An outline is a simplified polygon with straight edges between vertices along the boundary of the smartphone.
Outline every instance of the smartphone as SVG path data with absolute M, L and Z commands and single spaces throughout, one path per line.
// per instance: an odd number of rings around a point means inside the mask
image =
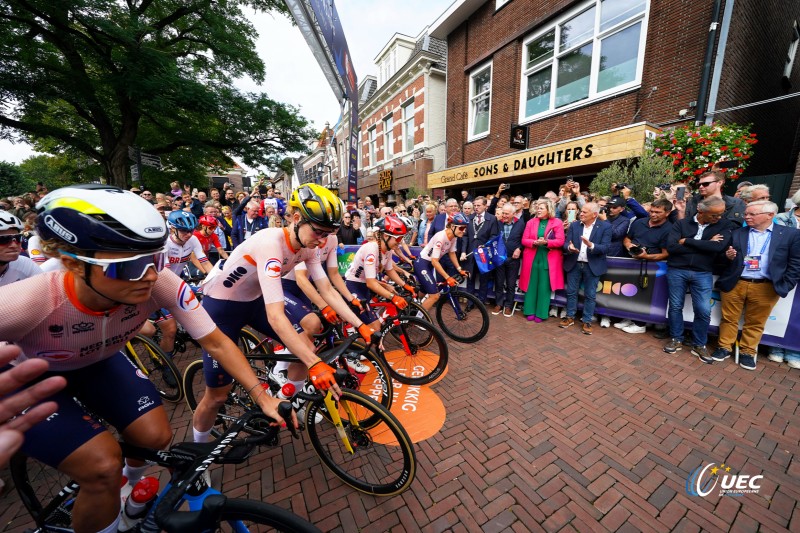
M 574 222 L 576 219 L 576 212 L 573 210 L 569 210 L 567 213 L 567 221 L 570 223 Z
M 720 168 L 728 169 L 729 168 L 735 168 L 739 166 L 739 161 L 735 159 L 731 159 L 733 160 L 727 160 L 718 162 L 717 165 Z
M 685 192 L 686 188 L 685 186 L 681 186 L 676 188 L 676 200 L 684 200 L 685 198 Z

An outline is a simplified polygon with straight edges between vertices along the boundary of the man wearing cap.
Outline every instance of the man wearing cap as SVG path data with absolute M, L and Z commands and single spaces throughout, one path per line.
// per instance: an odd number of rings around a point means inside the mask
M 597 219 L 608 221 L 612 226 L 611 242 L 608 249 L 607 256 L 614 257 L 627 256 L 623 248 L 623 241 L 627 233 L 630 223 L 630 219 L 623 214 L 626 210 L 626 202 L 621 196 L 613 196 L 606 204 L 604 209 L 601 209 Z

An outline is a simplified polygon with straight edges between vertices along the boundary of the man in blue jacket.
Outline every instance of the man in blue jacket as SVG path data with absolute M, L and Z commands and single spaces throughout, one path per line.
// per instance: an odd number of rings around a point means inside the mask
M 499 233 L 506 247 L 507 257 L 506 262 L 495 269 L 495 283 L 494 288 L 496 305 L 491 312 L 495 315 L 502 313 L 507 317 L 512 316 L 516 291 L 516 286 L 519 275 L 522 246 L 521 242 L 526 222 L 521 218 L 515 218 L 514 213 L 515 209 L 512 204 L 505 204 L 500 212 Z
M 469 217 L 469 224 L 467 228 L 466 243 L 461 261 L 462 266 L 466 264 L 471 273 L 467 283 L 467 290 L 478 297 L 482 302 L 486 302 L 488 285 L 491 273 L 481 273 L 477 267 L 474 255 L 476 248 L 485 245 L 488 240 L 496 236 L 499 232 L 499 225 L 496 217 L 486 212 L 488 202 L 484 196 L 479 196 L 473 200 L 475 214 Z M 480 283 L 476 294 L 475 285 L 476 280 Z M 472 254 L 467 258 L 467 254 Z M 468 259 L 467 263 L 463 262 Z
M 579 219 L 568 226 L 564 247 L 564 269 L 567 275 L 567 298 L 566 317 L 561 320 L 560 327 L 567 328 L 573 325 L 577 309 L 578 292 L 582 281 L 584 289 L 584 304 L 582 318 L 582 333 L 592 335 L 591 318 L 594 312 L 598 279 L 607 272 L 607 256 L 611 240 L 611 225 L 607 222 L 598 219 L 600 207 L 597 203 L 590 202 L 584 204 L 579 213 Z

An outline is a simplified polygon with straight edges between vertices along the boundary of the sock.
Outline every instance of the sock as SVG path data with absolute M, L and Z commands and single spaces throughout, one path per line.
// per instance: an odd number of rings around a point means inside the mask
M 276 372 L 283 371 L 288 371 L 288 368 L 290 363 L 289 362 L 281 361 L 277 361 L 275 365 L 273 372 L 278 373 Z
M 200 431 L 192 427 L 193 433 L 194 442 L 204 443 L 211 441 L 211 428 L 207 431 Z
M 134 486 L 142 477 L 144 473 L 148 467 L 147 465 L 139 467 L 133 467 L 129 465 L 125 462 L 122 472 L 123 476 L 127 477 L 129 485 Z
M 98 533 L 117 533 L 119 524 L 120 523 L 121 515 L 117 515 L 116 519 L 108 526 L 105 528 L 99 531 Z

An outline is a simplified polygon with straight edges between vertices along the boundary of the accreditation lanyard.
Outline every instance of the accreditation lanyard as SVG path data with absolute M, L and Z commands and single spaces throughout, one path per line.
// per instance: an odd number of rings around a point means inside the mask
M 755 240 L 751 231 L 748 235 L 748 251 L 747 255 L 744 259 L 744 265 L 747 270 L 752 272 L 761 270 L 761 259 L 771 240 L 772 232 L 768 232 L 760 251 L 758 255 L 752 255 L 753 249 L 755 246 Z

